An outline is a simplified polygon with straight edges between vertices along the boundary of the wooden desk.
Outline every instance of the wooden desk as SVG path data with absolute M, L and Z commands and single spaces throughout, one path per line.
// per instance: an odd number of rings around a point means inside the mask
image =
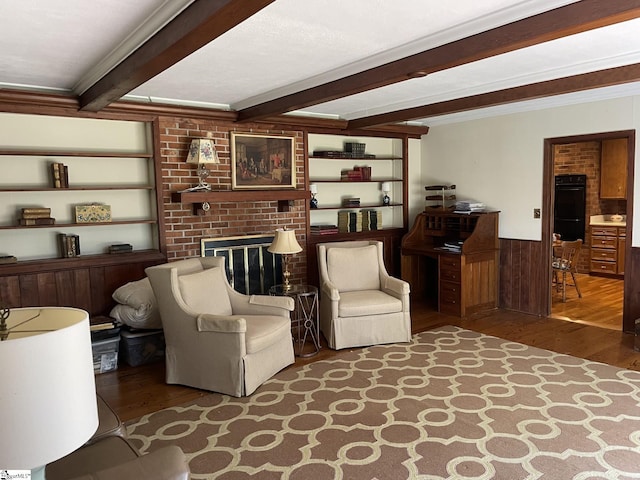
M 474 213 L 467 215 L 443 211 L 429 210 L 418 215 L 411 230 L 402 240 L 401 256 L 402 278 L 410 283 L 412 295 L 424 296 L 437 295 L 438 311 L 449 314 L 463 317 L 479 311 L 497 308 L 498 304 L 499 249 L 498 228 L 498 212 Z M 445 244 L 460 244 L 459 251 L 446 250 Z

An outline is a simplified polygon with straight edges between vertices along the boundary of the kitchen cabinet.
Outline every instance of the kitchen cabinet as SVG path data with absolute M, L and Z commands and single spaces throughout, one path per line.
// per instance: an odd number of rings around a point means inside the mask
M 590 272 L 595 273 L 614 275 L 624 275 L 624 270 L 626 235 L 626 227 L 608 226 L 593 226 L 592 224 L 591 229 Z
M 627 138 L 619 138 L 613 139 L 603 140 L 601 149 L 600 182 L 600 198 L 605 199 L 626 199 L 627 195 L 627 171 L 628 149 L 628 142 Z

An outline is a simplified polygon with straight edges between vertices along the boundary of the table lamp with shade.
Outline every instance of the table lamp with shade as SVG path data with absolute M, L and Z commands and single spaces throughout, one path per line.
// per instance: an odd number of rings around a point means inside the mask
M 0 436 L 0 467 L 4 470 L 31 470 L 31 479 L 45 479 L 45 466 L 71 453 L 86 443 L 98 428 L 98 417 L 88 312 L 79 309 L 60 307 L 38 307 L 32 308 L 0 309 L 0 384 L 0 423 L 3 432 Z
M 383 182 L 381 186 L 381 189 L 384 195 L 383 196 L 383 205 L 388 206 L 391 204 L 391 199 L 389 195 L 389 193 L 391 190 L 391 183 L 389 182 Z
M 272 253 L 282 255 L 283 271 L 283 290 L 288 292 L 291 288 L 291 285 L 289 281 L 290 273 L 288 267 L 288 255 L 294 254 L 302 251 L 302 248 L 297 241 L 294 230 L 289 230 L 285 229 L 277 229 L 275 232 L 275 236 L 273 241 L 267 250 Z
M 190 164 L 197 164 L 197 172 L 199 179 L 199 184 L 196 186 L 188 189 L 187 191 L 210 191 L 211 187 L 206 181 L 210 173 L 206 165 L 209 164 L 218 164 L 220 163 L 213 141 L 208 138 L 194 138 L 191 142 L 186 162 Z

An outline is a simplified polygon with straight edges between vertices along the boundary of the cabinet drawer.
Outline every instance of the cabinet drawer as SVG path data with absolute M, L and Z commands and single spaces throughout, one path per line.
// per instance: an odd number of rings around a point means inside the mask
M 613 274 L 617 274 L 617 266 L 615 262 L 607 262 L 592 260 L 591 263 L 591 271 L 594 272 L 608 273 Z
M 618 231 L 617 227 L 594 226 L 592 226 L 591 229 L 591 235 L 594 236 L 616 236 L 618 235 Z
M 456 268 L 442 267 L 441 265 L 440 272 L 440 280 L 442 281 L 457 282 L 461 282 L 461 278 L 460 267 Z
M 592 236 L 591 242 L 593 247 L 597 248 L 610 249 L 617 249 L 617 237 Z
M 460 289 L 460 284 L 446 281 L 442 281 L 440 284 L 440 301 L 443 302 L 455 304 L 459 303 L 461 298 Z
M 613 249 L 591 249 L 591 259 L 595 261 L 602 261 L 617 262 L 617 251 Z
M 461 261 L 460 256 L 448 255 L 440 255 L 439 261 L 440 269 L 449 269 L 449 270 L 453 269 L 458 270 L 460 269 Z

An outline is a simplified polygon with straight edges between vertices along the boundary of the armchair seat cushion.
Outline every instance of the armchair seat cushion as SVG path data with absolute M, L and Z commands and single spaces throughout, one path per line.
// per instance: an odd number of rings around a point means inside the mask
M 275 344 L 283 337 L 291 337 L 290 329 L 291 325 L 289 317 L 260 315 L 237 315 L 232 317 L 244 318 L 246 321 L 246 344 L 247 354 L 256 353 Z
M 381 315 L 400 312 L 403 312 L 403 304 L 401 300 L 391 296 L 379 290 L 362 290 L 360 291 L 340 292 L 340 299 L 338 309 L 338 313 L 339 317 L 355 317 L 375 315 Z

